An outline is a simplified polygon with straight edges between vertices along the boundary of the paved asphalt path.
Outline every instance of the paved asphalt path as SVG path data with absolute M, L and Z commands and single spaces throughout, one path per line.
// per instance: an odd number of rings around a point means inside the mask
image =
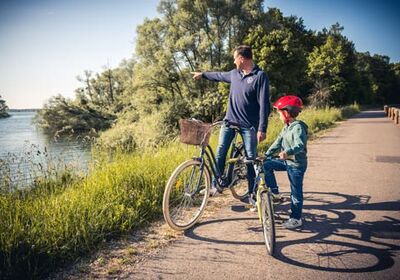
M 228 194 L 210 199 L 210 206 L 220 204 L 220 208 L 214 215 L 206 215 L 196 227 L 185 232 L 183 237 L 162 250 L 156 255 L 141 263 L 122 278 L 137 279 L 312 279 L 400 279 L 400 127 L 385 117 L 383 111 L 365 111 L 342 123 L 309 145 L 309 167 L 306 174 L 304 188 L 305 201 L 304 210 L 304 226 L 299 230 L 290 231 L 282 227 L 282 220 L 277 220 L 277 248 L 275 257 L 267 256 L 261 230 L 255 213 L 247 211 L 241 203 L 235 200 Z M 288 199 L 289 189 L 285 173 L 276 177 L 281 184 L 281 190 Z M 281 218 L 287 218 L 288 202 L 278 206 L 277 211 Z

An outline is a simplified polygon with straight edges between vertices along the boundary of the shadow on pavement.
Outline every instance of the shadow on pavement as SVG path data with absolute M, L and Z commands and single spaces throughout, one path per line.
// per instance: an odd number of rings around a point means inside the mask
M 400 201 L 369 203 L 371 197 L 363 195 L 349 195 L 337 193 L 307 192 L 303 194 L 305 199 L 304 212 L 304 223 L 301 229 L 289 231 L 284 229 L 277 223 L 277 239 L 274 257 L 283 262 L 300 267 L 324 271 L 343 272 L 367 272 L 380 271 L 391 267 L 395 264 L 394 257 L 400 253 L 400 220 L 390 216 L 391 212 L 397 214 L 400 209 Z M 200 227 L 207 225 L 235 221 L 258 220 L 254 218 L 231 218 L 205 221 L 186 231 L 184 236 L 203 241 L 217 243 L 249 245 L 264 245 L 263 242 L 220 240 L 203 236 L 198 233 Z M 357 215 L 352 211 L 372 211 L 371 221 L 357 221 Z M 290 206 L 288 202 L 276 207 L 275 211 L 277 215 L 287 215 Z M 376 211 L 384 211 L 385 215 L 376 220 Z M 234 211 L 241 212 L 243 208 L 237 207 L 231 207 Z M 261 228 L 253 231 L 262 233 Z
M 220 219 L 210 220 L 196 224 L 195 226 L 189 229 L 184 231 L 184 235 L 187 237 L 194 239 L 203 241 L 208 242 L 220 244 L 245 245 L 264 245 L 264 243 L 262 242 L 250 241 L 252 240 L 246 241 L 242 241 L 217 239 L 204 236 L 200 235 L 197 230 L 198 229 L 202 227 L 207 226 L 211 224 L 215 224 L 215 226 L 219 226 L 217 224 L 223 223 L 226 222 L 232 222 L 243 221 L 243 222 L 251 220 L 255 221 L 259 219 L 257 218 L 249 218 L 244 217 L 240 218 L 232 218 Z M 260 231 L 261 233 L 261 228 Z
M 305 223 L 298 233 L 304 233 L 312 236 L 302 239 L 278 241 L 275 257 L 284 262 L 301 267 L 318 270 L 340 272 L 368 272 L 384 270 L 394 265 L 394 256 L 400 252 L 400 221 L 388 215 L 384 216 L 377 221 L 356 221 L 357 215 L 351 211 L 392 211 L 396 214 L 400 209 L 400 201 L 369 203 L 370 197 L 361 195 L 357 196 L 335 193 L 310 192 L 305 194 L 305 199 L 307 203 L 304 207 L 304 217 Z

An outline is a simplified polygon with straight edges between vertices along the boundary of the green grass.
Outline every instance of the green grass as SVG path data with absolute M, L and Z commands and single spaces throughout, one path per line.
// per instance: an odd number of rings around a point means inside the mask
M 65 174 L 51 181 L 43 181 L 30 191 L 0 192 L 0 278 L 32 278 L 44 275 L 58 266 L 74 259 L 94 249 L 105 240 L 145 225 L 161 216 L 162 195 L 166 181 L 173 170 L 182 161 L 198 154 L 198 150 L 194 147 L 181 144 L 176 141 L 156 150 L 130 154 L 116 153 L 111 160 L 103 160 L 93 168 L 89 176 L 77 179 Z M 323 110 L 305 110 L 300 118 L 309 124 L 311 135 L 333 125 L 335 121 L 344 119 L 340 109 L 325 109 Z M 272 142 L 282 126 L 275 115 L 271 117 L 268 132 L 268 140 L 259 147 L 260 152 L 265 150 L 267 145 Z M 217 132 L 211 139 L 212 146 L 217 144 Z M 357 106 L 353 106 L 353 112 L 358 111 Z

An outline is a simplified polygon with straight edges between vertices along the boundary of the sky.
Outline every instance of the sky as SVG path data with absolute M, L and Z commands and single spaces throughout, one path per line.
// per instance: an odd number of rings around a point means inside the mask
M 62 0 L 55 1 L 46 0 L 1 0 L 0 5 L 0 94 L 10 108 L 41 108 L 51 96 L 59 94 L 72 99 L 75 95 L 74 90 L 81 85 L 75 78 L 86 70 L 101 72 L 106 66 L 117 67 L 121 61 L 132 57 L 135 47 L 136 27 L 143 22 L 146 17 L 151 19 L 160 15 L 156 12 L 159 0 Z M 285 16 L 294 15 L 302 18 L 306 27 L 318 31 L 337 22 L 344 26 L 344 35 L 354 42 L 357 51 L 390 56 L 392 62 L 400 62 L 400 5 L 397 1 L 343 0 L 265 0 L 265 7 L 279 7 Z

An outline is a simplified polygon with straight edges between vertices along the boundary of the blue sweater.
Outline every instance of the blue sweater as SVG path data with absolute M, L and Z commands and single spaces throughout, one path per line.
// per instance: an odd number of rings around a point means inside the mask
M 203 72 L 202 77 L 211 81 L 223 81 L 231 84 L 230 89 L 228 108 L 224 119 L 239 124 L 243 127 L 249 128 L 253 127 L 259 131 L 266 132 L 270 110 L 269 95 L 269 81 L 265 72 L 256 65 L 249 74 L 245 75 L 240 71 L 236 69 L 234 69 L 229 72 Z

